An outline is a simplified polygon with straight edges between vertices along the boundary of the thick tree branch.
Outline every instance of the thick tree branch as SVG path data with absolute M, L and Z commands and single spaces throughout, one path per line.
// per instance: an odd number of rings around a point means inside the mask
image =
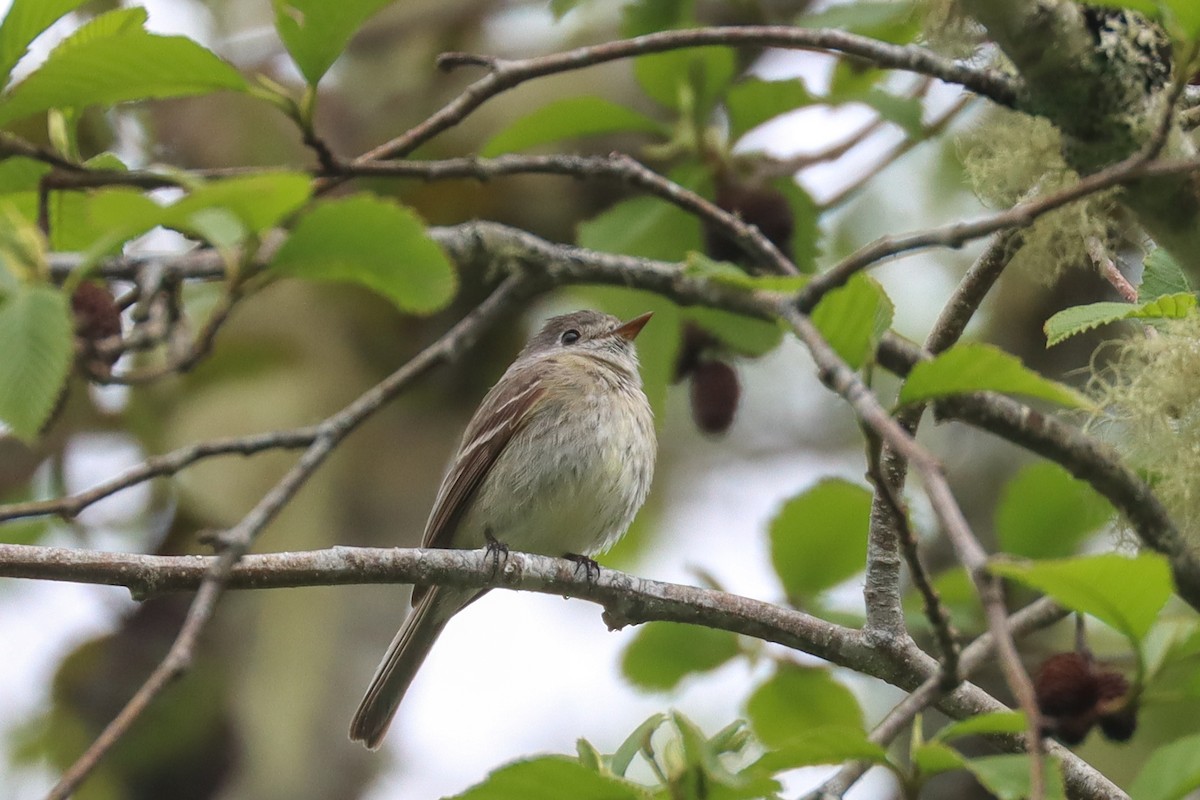
M 486 550 L 336 547 L 328 550 L 246 555 L 230 570 L 226 586 L 231 589 L 249 589 L 393 583 L 434 583 L 460 586 L 509 588 L 583 599 L 605 606 L 604 618 L 612 629 L 650 621 L 674 621 L 722 629 L 797 649 L 911 690 L 938 681 L 938 664 L 911 645 L 899 642 L 883 647 L 861 633 L 791 609 L 719 591 L 650 580 L 604 568 L 598 577 L 588 577 L 570 560 L 512 552 L 498 570 Z M 58 580 L 128 587 L 138 597 L 204 587 L 220 556 L 159 556 L 0 544 L 0 577 Z M 976 685 L 964 684 L 939 702 L 942 709 L 957 719 L 1003 706 Z M 1064 768 L 1070 783 L 1102 788 L 1090 798 L 1125 797 L 1087 764 L 1063 750 Z M 1019 637 L 1062 615 L 1044 602 L 1014 615 L 1006 628 Z M 987 633 L 963 652 L 965 670 L 975 668 L 991 654 L 994 639 Z M 916 713 L 915 701 L 904 704 L 905 713 Z M 920 692 L 921 702 L 933 701 L 933 696 Z

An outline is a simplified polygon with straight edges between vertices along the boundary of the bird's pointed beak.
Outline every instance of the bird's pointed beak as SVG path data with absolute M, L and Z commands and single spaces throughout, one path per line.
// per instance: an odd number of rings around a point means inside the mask
M 618 336 L 628 341 L 633 341 L 637 336 L 652 316 L 653 312 L 648 312 L 623 323 L 612 331 L 611 335 Z

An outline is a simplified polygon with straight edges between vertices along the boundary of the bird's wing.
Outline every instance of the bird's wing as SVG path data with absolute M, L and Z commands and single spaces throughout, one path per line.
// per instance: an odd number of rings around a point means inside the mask
M 456 528 L 473 495 L 511 439 L 528 421 L 530 412 L 547 391 L 540 381 L 526 373 L 524 380 L 521 375 L 510 375 L 494 387 L 484 399 L 467 427 L 459 453 L 441 485 L 423 537 L 422 547 L 450 547 Z

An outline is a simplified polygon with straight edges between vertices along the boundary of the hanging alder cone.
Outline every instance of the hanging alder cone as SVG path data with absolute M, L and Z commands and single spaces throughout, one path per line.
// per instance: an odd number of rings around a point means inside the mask
M 1127 741 L 1136 729 L 1137 706 L 1128 681 L 1121 673 L 1096 662 L 1088 653 L 1064 652 L 1051 655 L 1039 668 L 1033 680 L 1038 706 L 1043 718 L 1044 732 L 1071 746 L 1081 743 L 1098 721 L 1104 736 L 1115 741 Z
M 71 305 L 78 348 L 80 358 L 93 368 L 100 366 L 106 373 L 120 356 L 115 352 L 101 353 L 96 349 L 99 343 L 120 336 L 122 331 L 120 310 L 111 291 L 103 284 L 93 281 L 83 281 L 76 289 L 71 298 Z
M 692 415 L 697 427 L 705 433 L 714 434 L 724 433 L 731 425 L 735 416 L 740 396 L 740 386 L 736 372 L 732 365 L 722 360 L 708 360 L 700 363 L 692 372 L 690 390 Z

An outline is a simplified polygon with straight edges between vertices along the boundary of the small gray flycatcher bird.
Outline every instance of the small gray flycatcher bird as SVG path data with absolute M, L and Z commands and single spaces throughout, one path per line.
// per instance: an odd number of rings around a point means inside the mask
M 456 456 L 438 491 L 422 540 L 422 547 L 479 549 L 492 541 L 519 551 L 551 555 L 587 556 L 604 551 L 624 534 L 649 491 L 655 461 L 656 441 L 652 412 L 643 390 L 633 341 L 652 315 L 648 313 L 624 323 L 608 314 L 585 310 L 550 318 L 485 397 L 467 427 Z M 415 586 L 412 595 L 413 608 L 385 654 L 350 725 L 350 737 L 373 749 L 379 746 L 409 685 L 450 617 L 487 591 L 434 586 Z

